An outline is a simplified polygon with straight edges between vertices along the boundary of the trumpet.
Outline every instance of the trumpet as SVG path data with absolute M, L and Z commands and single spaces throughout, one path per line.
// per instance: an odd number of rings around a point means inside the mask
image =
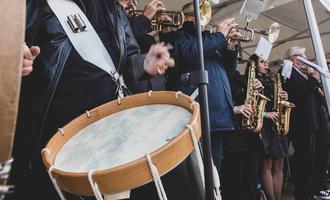
M 158 12 L 151 21 L 152 30 L 155 31 L 162 31 L 164 27 L 168 27 L 181 28 L 183 24 L 185 19 L 185 15 L 184 12 L 180 11 L 161 11 L 163 12 Z M 142 15 L 144 11 L 142 10 L 136 10 L 133 8 L 132 7 L 129 11 L 132 16 L 137 16 Z M 164 15 L 167 15 L 173 20 L 169 21 L 164 20 Z
M 251 41 L 255 39 L 255 34 L 258 34 L 267 36 L 269 42 L 273 43 L 278 39 L 280 31 L 280 27 L 279 23 L 275 22 L 274 21 L 268 29 L 256 29 L 250 28 L 247 26 L 244 28 L 242 28 L 238 27 L 237 29 L 245 31 L 241 40 L 241 41 L 246 42 L 247 42 Z
M 238 40 L 242 42 L 247 42 L 254 41 L 255 39 L 255 34 L 258 34 L 267 36 L 269 42 L 274 43 L 278 38 L 280 31 L 280 27 L 279 23 L 275 22 L 271 24 L 271 26 L 267 29 L 257 29 L 251 28 L 247 26 L 243 28 L 244 27 L 236 27 L 237 30 L 241 30 L 242 37 L 238 38 Z M 216 32 L 216 29 L 218 25 L 210 24 L 206 26 L 205 29 L 211 32 Z
M 171 27 L 176 28 L 178 29 L 182 27 L 185 20 L 185 15 L 194 15 L 194 11 L 185 11 L 179 10 L 177 11 L 162 11 L 157 13 L 151 21 L 152 29 L 154 31 L 162 31 L 164 27 Z M 204 26 L 210 21 L 212 13 L 212 9 L 209 1 L 207 0 L 202 0 L 199 6 L 200 7 L 201 25 Z M 144 13 L 144 10 L 137 10 L 133 7 L 129 8 L 128 16 L 135 17 Z M 173 20 L 169 21 L 164 20 L 164 15 L 167 15 Z M 163 5 L 158 5 L 161 6 Z

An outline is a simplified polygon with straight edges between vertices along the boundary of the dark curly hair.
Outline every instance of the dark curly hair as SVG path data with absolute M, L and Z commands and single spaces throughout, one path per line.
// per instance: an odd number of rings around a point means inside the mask
M 253 61 L 255 64 L 256 66 L 258 64 L 260 57 L 258 55 L 254 54 L 250 56 L 248 60 L 251 61 Z M 249 63 L 248 61 L 247 64 L 245 71 L 245 76 L 249 75 L 248 74 L 248 71 L 251 65 L 250 61 Z

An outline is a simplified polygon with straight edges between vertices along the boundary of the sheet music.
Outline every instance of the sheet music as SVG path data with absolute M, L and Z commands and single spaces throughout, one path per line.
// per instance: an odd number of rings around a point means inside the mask
M 250 20 L 254 20 L 257 19 L 258 16 L 265 8 L 268 0 L 245 0 L 245 1 L 240 11 L 240 15 L 249 18 Z
M 265 58 L 263 59 L 268 59 L 273 45 L 268 40 L 261 36 L 257 47 L 255 51 L 255 55 L 256 54 L 260 57 Z
M 281 75 L 286 79 L 290 79 L 292 71 L 293 65 L 292 61 L 285 59 L 283 63 L 282 70 L 282 71 Z

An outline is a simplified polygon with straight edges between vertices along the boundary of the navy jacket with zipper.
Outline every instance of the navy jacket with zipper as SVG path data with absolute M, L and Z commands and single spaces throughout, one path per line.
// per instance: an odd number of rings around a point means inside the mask
M 210 115 L 210 121 L 211 131 L 231 131 L 237 129 L 237 125 L 233 110 L 233 106 L 234 106 L 229 82 L 229 78 L 233 75 L 236 70 L 237 64 L 237 50 L 227 50 L 227 41 L 222 33 L 215 33 L 203 32 L 202 36 L 204 53 L 205 67 L 208 72 L 209 83 L 207 88 L 208 90 L 208 100 Z M 191 72 L 192 71 L 197 70 L 198 64 L 198 45 L 194 29 L 194 24 L 191 22 L 185 22 L 182 30 L 177 33 L 176 42 L 176 61 L 181 73 Z M 183 91 L 192 92 L 191 88 L 183 88 Z

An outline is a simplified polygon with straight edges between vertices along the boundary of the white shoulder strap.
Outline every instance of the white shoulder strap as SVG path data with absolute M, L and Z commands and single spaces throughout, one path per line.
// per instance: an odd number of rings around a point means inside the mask
M 121 99 L 123 96 L 122 87 L 126 86 L 125 85 L 123 79 L 118 73 L 111 58 L 104 45 L 91 24 L 82 10 L 71 0 L 47 0 L 50 7 L 53 11 L 60 22 L 69 39 L 73 46 L 79 54 L 84 60 L 93 64 L 108 73 L 111 77 L 116 83 L 118 87 L 118 94 Z

